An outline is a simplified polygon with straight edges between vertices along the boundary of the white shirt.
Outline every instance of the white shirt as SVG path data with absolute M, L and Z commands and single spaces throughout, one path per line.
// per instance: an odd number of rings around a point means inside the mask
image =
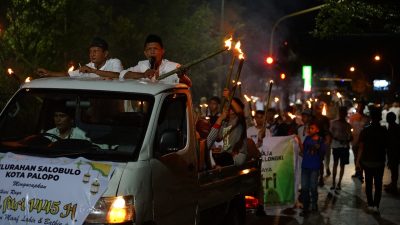
M 67 139 L 75 139 L 90 140 L 88 139 L 90 138 L 86 137 L 86 133 L 82 130 L 76 127 L 72 127 L 74 128 L 71 128 L 71 132 Z M 59 130 L 56 128 L 54 128 L 49 130 L 45 133 L 47 133 L 53 134 L 61 138 Z M 49 137 L 48 138 L 53 142 L 58 141 L 55 138 Z
M 358 146 L 358 142 L 360 133 L 368 123 L 369 121 L 368 117 L 364 116 L 366 115 L 361 115 L 360 113 L 356 113 L 349 117 L 349 122 L 353 129 L 353 135 L 352 146 Z
M 258 141 L 259 129 L 254 126 L 247 128 L 247 137 L 252 139 L 257 146 Z M 272 136 L 271 133 L 269 129 L 266 129 L 265 132 L 265 136 L 263 140 L 263 142 L 265 142 L 267 138 Z M 262 149 L 262 146 L 258 148 L 261 152 Z
M 142 60 L 144 61 L 139 61 L 137 65 L 121 71 L 120 74 L 119 79 L 123 79 L 125 75 L 128 71 L 132 72 L 136 72 L 143 73 L 149 69 L 150 69 L 150 64 L 149 60 Z M 181 65 L 180 64 L 163 59 L 158 69 L 160 75 L 164 74 L 173 70 L 179 67 Z M 179 78 L 177 74 L 174 74 L 162 80 L 166 83 L 174 84 L 179 83 Z M 154 77 L 150 80 L 154 81 L 155 81 L 155 77 Z M 145 79 L 149 80 L 148 78 L 142 78 Z
M 330 131 L 333 137 L 331 147 L 334 148 L 346 148 L 350 146 L 350 141 L 352 136 L 352 132 L 351 131 L 352 127 L 348 122 L 337 119 L 338 120 L 331 121 L 330 127 Z
M 107 59 L 105 63 L 99 70 L 105 71 L 118 72 L 118 73 L 122 71 L 123 69 L 121 62 L 119 59 L 114 58 L 112 59 Z M 69 71 L 68 73 L 70 77 L 85 77 L 96 78 L 100 77 L 99 75 L 92 73 L 82 73 L 78 71 L 80 70 Z M 89 63 L 85 65 L 91 68 L 96 68 L 93 62 L 89 62 L 91 63 Z
M 300 126 L 298 129 L 297 133 L 300 138 L 301 142 L 301 144 L 303 144 L 305 139 L 308 135 L 308 128 L 309 128 L 308 124 L 307 124 Z

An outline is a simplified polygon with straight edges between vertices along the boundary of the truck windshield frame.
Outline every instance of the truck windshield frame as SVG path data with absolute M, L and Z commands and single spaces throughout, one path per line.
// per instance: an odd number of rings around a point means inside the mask
M 155 100 L 154 96 L 145 94 L 107 91 L 87 90 L 41 89 L 37 88 L 31 89 L 26 88 L 19 91 L 12 99 L 3 111 L 0 117 L 0 152 L 10 152 L 43 156 L 48 156 L 54 154 L 75 157 L 81 156 L 93 159 L 101 159 L 106 155 L 108 159 L 117 158 L 123 159 L 117 161 L 132 161 L 136 160 L 142 145 L 147 131 Z M 71 118 L 72 126 L 68 136 L 62 136 L 62 125 L 55 121 L 60 112 Z

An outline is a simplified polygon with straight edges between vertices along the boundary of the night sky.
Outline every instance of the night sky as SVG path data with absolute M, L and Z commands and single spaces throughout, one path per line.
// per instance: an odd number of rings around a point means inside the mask
M 323 40 L 313 37 L 310 33 L 314 28 L 317 11 L 290 18 L 280 23 L 274 37 L 274 53 L 278 54 L 278 63 L 273 67 L 267 66 L 263 61 L 269 53 L 270 34 L 273 23 L 281 17 L 288 14 L 322 4 L 323 1 L 262 0 L 261 0 L 255 1 L 225 0 L 224 21 L 225 33 L 233 32 L 235 36 L 243 41 L 243 46 L 248 58 L 244 71 L 248 83 L 257 84 L 246 87 L 250 90 L 256 90 L 262 80 L 275 79 L 280 70 L 286 72 L 290 78 L 301 76 L 301 68 L 303 64 L 313 65 L 313 70 L 318 76 L 333 77 L 347 77 L 352 76 L 349 71 L 349 66 L 355 66 L 358 73 L 364 73 L 370 80 L 375 79 L 388 78 L 391 71 L 390 66 L 387 62 L 391 62 L 397 75 L 399 71 L 400 39 L 399 35 L 367 34 L 357 34 L 335 37 L 328 40 Z M 373 56 L 378 53 L 384 58 L 386 62 L 377 63 L 373 61 Z M 220 9 L 221 0 L 212 0 L 211 5 L 215 10 Z

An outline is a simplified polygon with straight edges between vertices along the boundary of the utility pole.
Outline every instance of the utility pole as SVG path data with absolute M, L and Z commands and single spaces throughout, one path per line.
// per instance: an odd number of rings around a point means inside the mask
M 274 34 L 277 27 L 282 21 L 292 17 L 304 14 L 321 9 L 322 7 L 326 6 L 326 4 L 322 4 L 314 7 L 299 11 L 286 15 L 280 18 L 273 24 L 270 36 L 270 41 L 269 52 L 270 52 L 269 56 L 272 57 L 273 57 L 273 44 Z

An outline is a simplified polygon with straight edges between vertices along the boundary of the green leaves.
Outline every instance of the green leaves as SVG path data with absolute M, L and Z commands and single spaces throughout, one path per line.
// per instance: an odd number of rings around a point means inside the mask
M 400 19 L 400 5 L 394 1 L 354 0 L 343 0 L 339 1 L 335 0 L 327 0 L 326 6 L 322 8 L 316 19 L 316 27 L 313 33 L 316 36 L 324 38 L 328 38 L 334 36 L 348 35 L 372 33 L 400 33 L 400 25 L 398 22 Z
M 22 79 L 28 76 L 36 77 L 35 71 L 39 66 L 56 71 L 66 71 L 70 62 L 76 65 L 88 62 L 88 45 L 94 36 L 101 36 L 109 42 L 111 56 L 121 59 L 125 68 L 135 65 L 138 61 L 143 59 L 143 46 L 145 38 L 148 34 L 153 33 L 160 35 L 163 39 L 166 51 L 166 58 L 170 60 L 185 64 L 217 49 L 223 46 L 223 38 L 213 27 L 215 23 L 212 11 L 203 1 L 187 0 L 157 0 L 141 1 L 121 0 L 117 1 L 97 0 L 60 0 L 56 1 L 36 0 L 1 0 L 0 5 L 0 22 L 5 21 L 0 36 L 0 72 L 11 66 Z M 211 71 L 216 68 L 217 57 L 196 66 L 188 72 L 195 85 L 199 95 L 207 95 L 204 88 L 199 84 L 218 75 Z M 0 79 L 0 87 L 7 85 L 4 81 Z

